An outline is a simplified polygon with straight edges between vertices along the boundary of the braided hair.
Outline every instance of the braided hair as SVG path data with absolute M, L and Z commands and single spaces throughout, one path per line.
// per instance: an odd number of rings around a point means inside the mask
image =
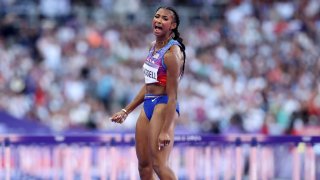
M 183 76 L 185 68 L 186 55 L 185 50 L 185 45 L 183 44 L 183 40 L 180 36 L 180 33 L 178 29 L 180 23 L 180 19 L 178 14 L 174 8 L 170 7 L 160 7 L 156 10 L 158 11 L 160 9 L 166 9 L 171 11 L 172 13 L 173 11 L 174 16 L 174 20 L 177 25 L 175 29 L 172 30 L 174 34 L 174 35 L 173 39 L 178 41 L 180 44 L 180 48 L 183 53 L 183 65 L 181 71 L 181 77 Z

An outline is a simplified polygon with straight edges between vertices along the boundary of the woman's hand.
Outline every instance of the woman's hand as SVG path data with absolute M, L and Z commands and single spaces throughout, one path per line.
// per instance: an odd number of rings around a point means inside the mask
M 116 123 L 120 123 L 120 124 L 124 122 L 128 115 L 127 111 L 124 109 L 122 109 L 122 110 L 114 114 L 110 119 L 111 121 Z
M 169 135 L 170 134 L 166 132 L 162 132 L 159 134 L 158 141 L 158 149 L 160 150 L 166 146 L 168 146 L 170 144 L 171 140 Z

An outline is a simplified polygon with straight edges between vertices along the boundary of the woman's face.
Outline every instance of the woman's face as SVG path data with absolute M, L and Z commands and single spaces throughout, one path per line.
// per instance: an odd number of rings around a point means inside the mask
M 172 11 L 166 9 L 160 8 L 155 14 L 155 15 L 152 22 L 153 31 L 154 35 L 158 36 L 162 36 L 168 34 L 166 33 L 170 33 L 176 26 L 176 24 L 174 21 L 174 15 Z

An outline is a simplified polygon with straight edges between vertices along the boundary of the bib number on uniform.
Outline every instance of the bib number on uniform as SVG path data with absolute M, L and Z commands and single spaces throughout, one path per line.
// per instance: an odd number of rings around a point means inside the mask
M 143 70 L 145 78 L 145 82 L 146 84 L 155 83 L 159 81 L 157 79 L 158 67 L 153 67 L 147 64 L 144 64 L 143 66 Z

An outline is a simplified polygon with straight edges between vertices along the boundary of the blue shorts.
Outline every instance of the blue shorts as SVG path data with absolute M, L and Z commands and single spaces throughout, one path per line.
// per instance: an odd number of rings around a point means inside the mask
M 146 115 L 149 121 L 151 120 L 155 106 L 158 104 L 167 104 L 168 100 L 168 96 L 166 95 L 158 95 L 146 94 L 144 99 L 144 103 L 143 107 Z M 177 102 L 176 108 L 176 112 L 180 115 L 179 105 Z

